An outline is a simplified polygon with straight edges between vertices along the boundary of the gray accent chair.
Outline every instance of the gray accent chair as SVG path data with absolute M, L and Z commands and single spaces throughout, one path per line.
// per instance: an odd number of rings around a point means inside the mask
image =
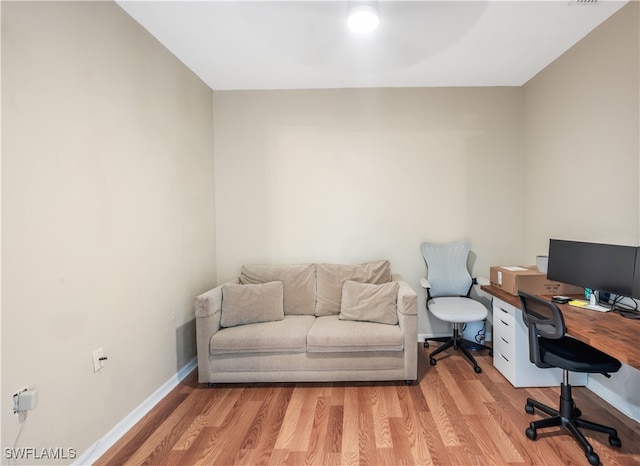
M 476 373 L 482 373 L 481 368 L 467 347 L 470 343 L 464 341 L 462 333 L 464 324 L 481 321 L 487 318 L 488 310 L 483 304 L 471 298 L 470 293 L 472 286 L 478 282 L 470 274 L 467 267 L 467 262 L 470 250 L 470 243 L 465 241 L 447 243 L 435 243 L 425 242 L 421 244 L 421 249 L 428 271 L 427 278 L 421 278 L 421 285 L 425 290 L 427 311 L 439 320 L 452 323 L 452 336 L 430 354 L 430 364 L 434 365 L 438 362 L 434 357 L 450 348 L 461 351 L 471 362 Z M 427 339 L 423 346 L 428 347 Z M 484 350 L 484 343 L 479 347 Z

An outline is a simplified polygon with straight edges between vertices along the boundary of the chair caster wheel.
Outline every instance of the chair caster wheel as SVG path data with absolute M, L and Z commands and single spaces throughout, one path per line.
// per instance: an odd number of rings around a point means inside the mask
M 424 341 L 423 346 L 425 348 L 429 348 L 429 343 L 426 341 Z
M 594 453 L 591 453 L 586 455 L 589 462 L 592 466 L 597 466 L 600 464 L 600 460 L 598 455 Z
M 434 358 L 430 358 L 430 365 L 435 366 L 437 362 Z
M 493 349 L 490 349 L 488 354 L 489 354 L 490 357 L 493 357 L 494 353 L 493 355 Z
M 482 372 L 482 370 L 480 366 L 475 366 L 474 369 L 474 371 L 478 374 Z
M 537 433 L 536 429 L 530 427 L 525 430 L 526 437 L 533 441 L 535 441 L 537 438 Z
M 609 442 L 611 446 L 616 447 L 621 447 L 621 443 L 620 439 L 616 436 L 609 435 Z
M 526 413 L 530 414 L 534 414 L 534 410 L 535 410 L 533 406 L 527 404 L 526 406 L 525 404 L 525 409 Z
M 574 417 L 576 417 L 576 418 L 581 416 L 582 414 L 581 410 L 578 408 L 574 408 Z

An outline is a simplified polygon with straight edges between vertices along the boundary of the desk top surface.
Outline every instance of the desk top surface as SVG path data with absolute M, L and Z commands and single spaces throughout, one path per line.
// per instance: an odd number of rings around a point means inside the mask
M 640 320 L 625 318 L 614 312 L 601 312 L 578 308 L 567 304 L 558 304 L 563 314 L 567 331 L 571 336 L 587 343 L 631 366 L 640 369 Z M 516 307 L 521 308 L 519 297 L 510 294 L 492 285 L 483 285 L 482 290 Z M 549 301 L 552 296 L 541 296 Z

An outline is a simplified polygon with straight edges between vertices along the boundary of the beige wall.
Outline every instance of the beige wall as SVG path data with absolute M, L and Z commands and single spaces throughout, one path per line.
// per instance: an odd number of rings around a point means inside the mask
M 419 251 L 420 241 L 470 238 L 476 256 L 474 275 L 487 276 L 490 264 L 535 264 L 535 255 L 546 253 L 549 237 L 633 244 L 639 243 L 638 92 L 638 4 L 634 1 L 521 88 L 394 89 L 214 92 L 214 122 L 216 165 L 217 262 L 219 282 L 234 277 L 243 263 L 323 261 L 356 262 L 381 257 L 390 258 L 394 270 L 402 274 L 417 291 L 424 266 Z M 420 333 L 440 332 L 443 328 L 421 313 Z M 609 215 L 599 222 L 592 218 L 604 211 Z
M 113 2 L 2 2 L 2 395 L 2 448 L 11 447 L 18 431 L 18 420 L 10 411 L 11 393 L 26 384 L 39 392 L 39 404 L 25 421 L 18 446 L 75 448 L 79 455 L 194 357 L 192 297 L 215 284 L 213 156 L 211 91 Z M 109 359 L 101 373 L 93 374 L 92 350 L 103 347 Z
M 526 84 L 523 88 L 524 132 L 523 188 L 524 192 L 524 251 L 527 258 L 545 252 L 550 237 L 597 242 L 640 245 L 640 192 L 639 95 L 640 19 L 638 2 L 631 2 Z
M 640 244 L 640 65 L 640 12 L 638 2 L 631 2 L 535 77 L 523 87 L 524 129 L 523 189 L 524 203 L 524 252 L 529 256 L 545 252 L 550 237 L 596 242 L 636 245 Z M 610 380 L 596 374 L 589 377 L 588 387 L 635 419 L 640 419 L 640 371 L 625 365 Z
M 519 88 L 397 89 L 214 92 L 214 135 L 216 159 L 216 205 L 218 277 L 221 282 L 237 275 L 243 263 L 281 263 L 317 261 L 354 263 L 388 257 L 394 271 L 402 274 L 417 291 L 425 269 L 419 246 L 422 241 L 470 240 L 477 257 L 473 271 L 487 277 L 490 264 L 520 262 L 521 240 L 521 96 Z M 422 312 L 420 332 L 428 332 L 430 326 Z

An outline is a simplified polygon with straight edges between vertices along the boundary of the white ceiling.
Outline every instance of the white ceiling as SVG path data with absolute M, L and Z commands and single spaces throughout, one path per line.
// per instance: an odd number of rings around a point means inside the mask
M 119 5 L 214 90 L 249 89 L 290 89 L 380 87 L 487 86 L 521 86 L 624 5 L 626 1 L 609 0 L 415 1 L 379 1 L 380 25 L 374 33 L 365 36 L 352 33 L 346 28 L 347 0 L 301 1 L 198 1 L 118 0 Z

